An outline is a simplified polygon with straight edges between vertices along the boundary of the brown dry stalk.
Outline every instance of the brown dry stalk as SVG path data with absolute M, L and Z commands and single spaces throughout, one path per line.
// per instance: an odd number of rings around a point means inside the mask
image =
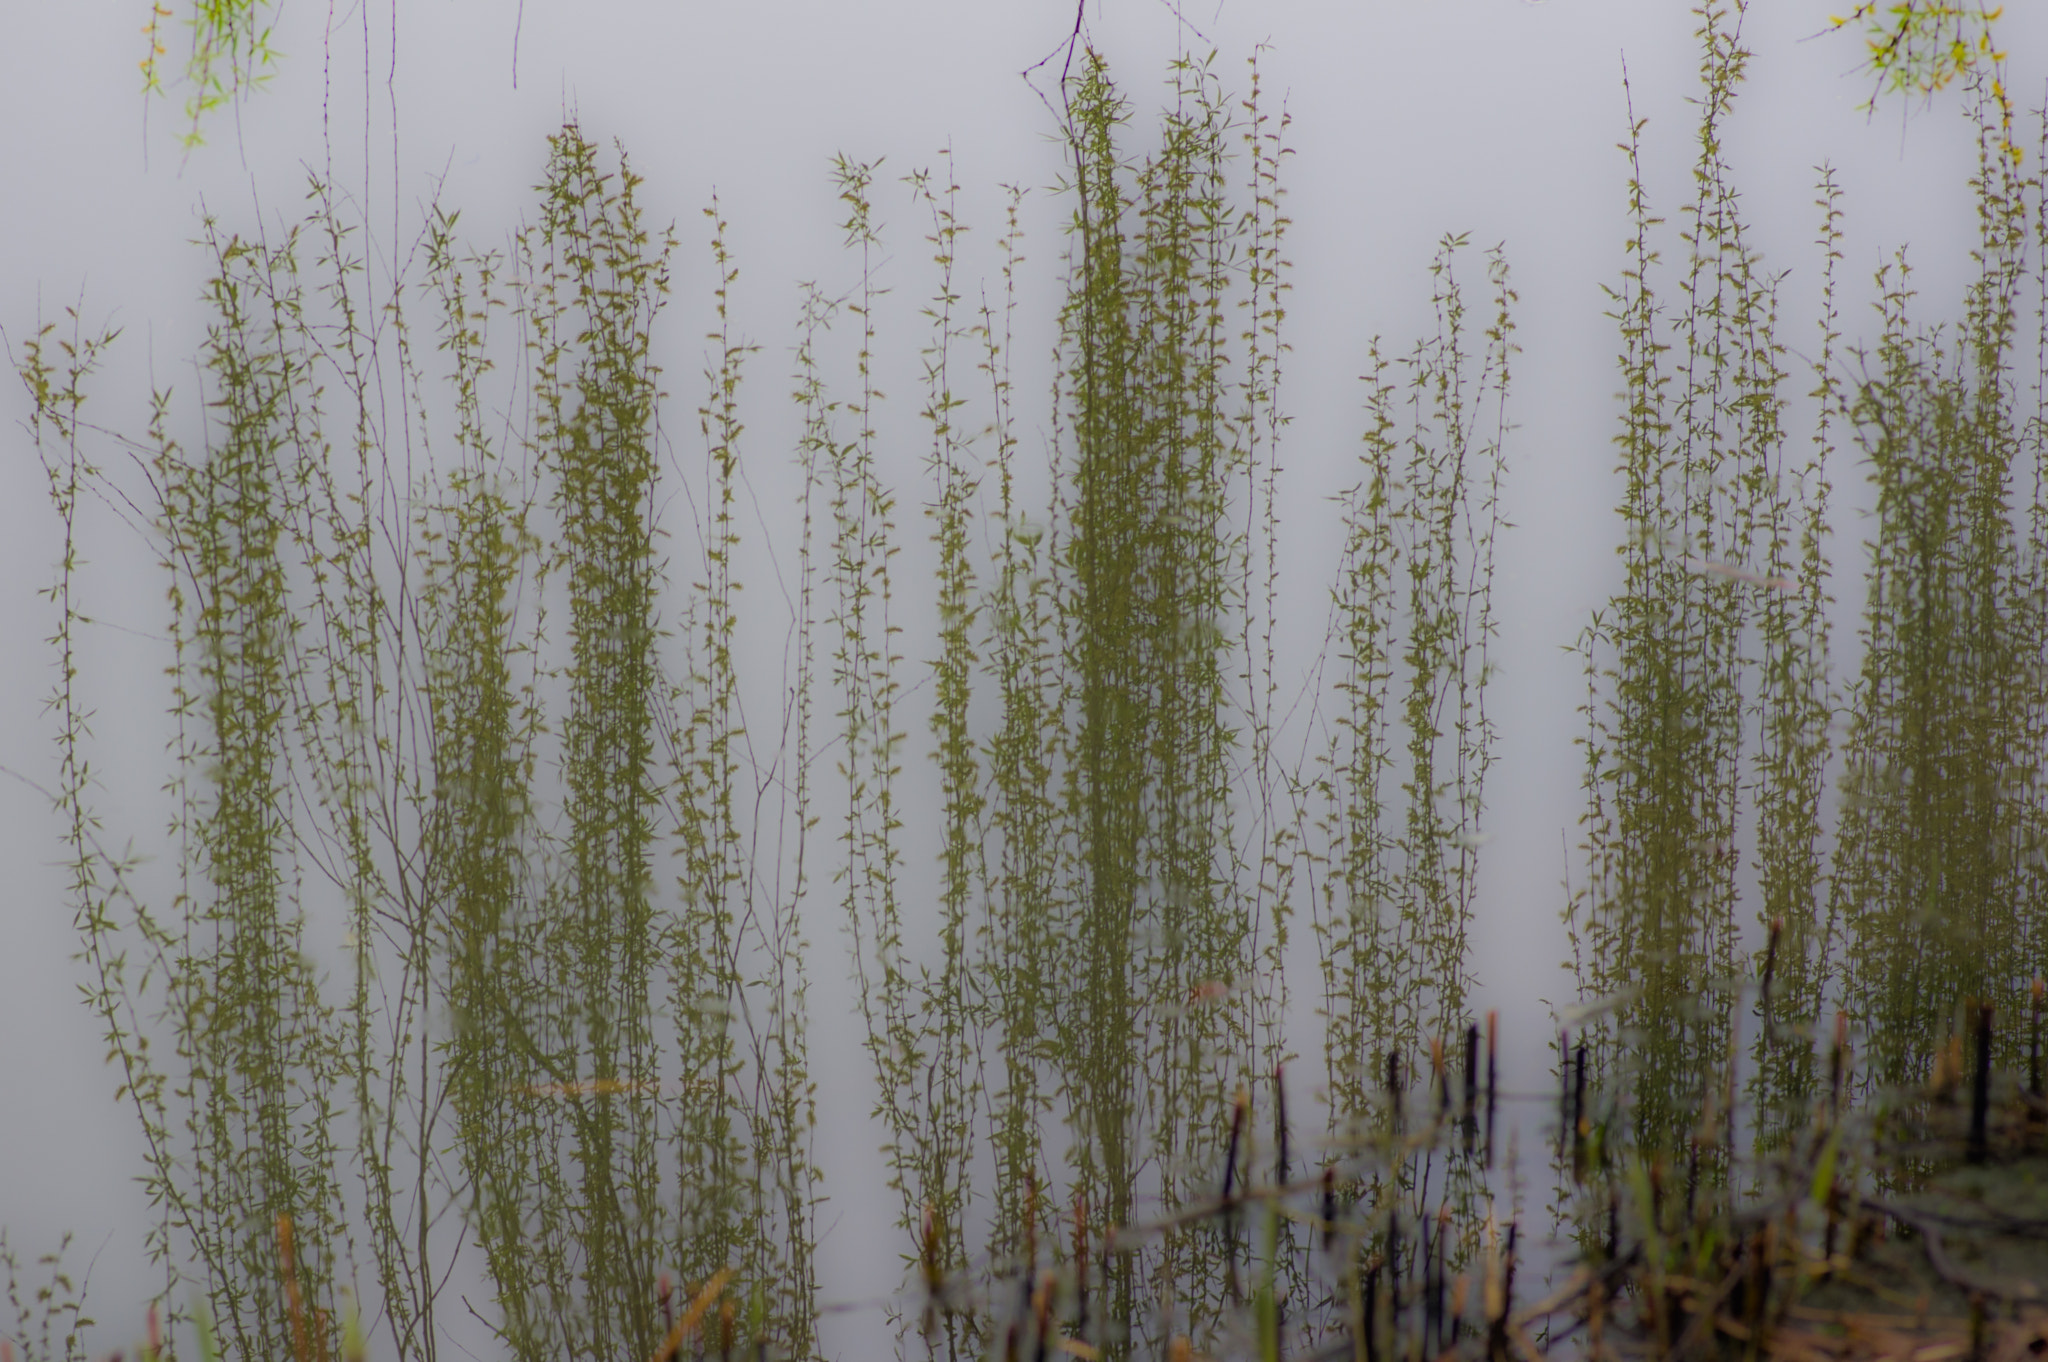
M 705 1315 L 729 1282 L 733 1274 L 729 1267 L 718 1271 L 693 1298 L 682 1317 L 670 1331 L 653 1357 L 652 1362 L 669 1362 L 678 1355 L 680 1347 L 696 1330 Z

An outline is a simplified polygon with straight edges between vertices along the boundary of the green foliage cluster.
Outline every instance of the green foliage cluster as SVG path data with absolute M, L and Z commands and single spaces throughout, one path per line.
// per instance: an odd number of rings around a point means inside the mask
M 1818 170 L 1819 250 L 1824 267 L 1807 388 L 1810 434 L 1796 442 L 1776 284 L 1747 243 L 1720 136 L 1743 75 L 1740 3 L 1703 5 L 1700 150 L 1675 271 L 1662 260 L 1632 138 L 1632 259 L 1615 297 L 1627 405 L 1620 435 L 1625 584 L 1588 630 L 1587 879 L 1571 901 L 1584 1043 L 1614 1086 L 1596 1135 L 1660 1156 L 1685 1148 L 1716 1177 L 1732 1169 L 1744 1124 L 1772 1148 L 1795 1136 L 1824 1092 L 1816 1069 L 1831 1010 L 1853 1025 L 1867 1058 L 1859 1085 L 1866 1096 L 1910 1105 L 1980 1006 L 2021 1017 L 2039 964 L 2044 730 L 2038 673 L 2048 638 L 2048 528 L 2042 501 L 2043 180 L 2009 153 L 2010 114 L 1994 71 L 1975 80 L 1968 112 L 1978 132 L 1976 270 L 1956 323 L 1920 322 L 1904 252 L 1877 272 L 1878 341 L 1870 351 L 1849 345 L 1838 309 L 1842 203 L 1831 169 Z M 1864 565 L 1859 671 L 1844 682 L 1828 665 L 1835 549 L 1828 514 L 1843 443 L 1853 436 L 1875 503 Z M 1999 1031 L 1999 1062 L 2019 1061 L 2021 1029 Z M 1565 1089 L 1585 1062 L 1566 1048 Z M 1676 306 L 1660 300 L 1675 273 Z
M 276 23 L 270 0 L 192 0 L 191 13 L 183 22 L 190 34 L 190 47 L 181 75 L 186 91 L 184 113 L 188 124 L 182 137 L 188 148 L 203 141 L 202 124 L 208 116 L 227 106 L 246 91 L 258 90 L 270 80 L 281 54 L 271 45 Z M 165 69 L 168 53 L 166 42 L 176 12 L 160 0 L 151 0 L 148 20 L 142 29 L 146 51 L 139 64 L 146 98 L 167 94 Z
M 1859 0 L 1849 14 L 1831 18 L 1833 28 L 1859 28 L 1865 40 L 1869 66 L 1878 81 L 1871 105 L 1880 93 L 1930 96 L 1975 72 L 1996 66 L 2003 58 L 1993 45 L 1994 26 L 2004 7 L 1944 0 Z
M 1493 726 L 1484 707 L 1495 626 L 1491 601 L 1494 544 L 1499 528 L 1514 296 L 1500 251 L 1487 257 L 1492 310 L 1475 360 L 1464 298 L 1453 264 L 1464 238 L 1447 238 L 1432 268 L 1439 333 L 1404 359 L 1405 385 L 1375 349 L 1368 385 L 1363 479 L 1347 496 L 1345 556 L 1336 594 L 1339 710 L 1317 784 L 1328 848 L 1321 921 L 1332 1089 L 1358 1110 L 1377 1089 L 1387 1055 L 1415 1057 L 1461 1033 L 1470 1017 L 1468 953 Z
M 22 1362 L 85 1362 L 84 1331 L 95 1323 L 85 1312 L 84 1287 L 70 1275 L 62 1260 L 71 1243 L 68 1234 L 57 1249 L 40 1257 L 35 1266 L 47 1270 L 47 1280 L 30 1288 L 23 1280 L 23 1262 L 0 1233 L 0 1271 L 4 1271 L 7 1283 L 8 1337 L 0 1342 L 12 1362 L 16 1340 L 22 1351 Z
M 1869 460 L 1877 502 L 1862 630 L 1863 664 L 1853 688 L 1835 897 L 1848 941 L 1845 991 L 1867 1021 L 1873 1078 L 1885 1083 L 1922 1081 L 1951 1036 L 1967 1030 L 1974 1002 L 2015 1020 L 2026 1013 L 2030 979 L 2041 972 L 2044 850 L 2048 850 L 2048 786 L 2042 764 L 2048 721 L 2040 678 L 2048 647 L 2048 455 L 2040 408 L 2039 340 L 2048 312 L 2041 172 L 2022 174 L 2004 152 L 1995 103 L 1985 95 L 1976 186 L 1979 206 L 1978 265 L 1958 322 L 1947 329 L 1914 324 L 1911 273 L 1903 252 L 1880 273 L 1882 332 L 1848 409 Z M 2019 1027 L 2007 1027 L 2003 1061 L 2018 1062 Z
M 931 1294 L 923 1329 L 950 1353 L 988 1347 L 989 1319 L 936 1290 L 983 1261 L 1031 1286 L 1042 1245 L 1069 1265 L 1068 1328 L 1115 1353 L 1217 1328 L 1239 1295 L 1235 1262 L 1196 1221 L 1133 1247 L 1115 1236 L 1149 1206 L 1198 1202 L 1238 1145 L 1252 1082 L 1276 1105 L 1284 1182 L 1285 941 L 1298 878 L 1324 876 L 1315 914 L 1346 1124 L 1366 1116 L 1359 1055 L 1445 1045 L 1468 1011 L 1465 955 L 1490 728 L 1483 707 L 1512 296 L 1501 260 L 1477 374 L 1450 240 L 1437 264 L 1440 335 L 1408 359 L 1405 390 L 1378 365 L 1338 604 L 1352 717 L 1312 782 L 1276 754 L 1277 501 L 1286 121 L 1193 61 L 1177 65 L 1154 151 L 1127 151 L 1132 110 L 1092 54 L 1069 84 L 1069 291 L 1060 318 L 1049 502 L 1027 506 L 1011 369 L 1022 194 L 1012 193 L 998 300 L 962 301 L 956 185 L 927 171 L 910 177 L 936 276 L 921 353 L 933 580 L 929 733 L 940 793 L 936 919 L 908 910 L 902 824 L 904 610 L 891 574 L 904 529 L 882 457 L 876 167 L 842 160 L 836 176 L 859 285 L 839 299 L 807 286 L 794 361 L 801 513 L 780 740 L 753 745 L 738 654 L 742 374 L 753 347 L 733 336 L 727 302 L 736 270 L 717 205 L 695 579 L 678 591 L 662 549 L 663 387 L 652 345 L 674 245 L 644 225 L 630 168 L 611 170 L 574 126 L 556 137 L 537 217 L 508 254 L 470 252 L 438 212 L 423 242 L 434 343 L 415 341 L 403 295 L 374 298 L 328 191 L 282 243 L 209 234 L 208 430 L 196 455 L 178 443 L 170 394 L 131 453 L 171 591 L 180 891 L 163 904 L 100 842 L 91 801 L 90 718 L 70 662 L 57 701 L 80 931 L 100 981 L 93 1000 L 150 1143 L 156 1250 L 172 1282 L 192 1263 L 223 1344 L 251 1357 L 334 1346 L 342 1285 L 371 1270 L 397 1355 L 442 1347 L 440 1276 L 466 1234 L 488 1263 L 502 1342 L 518 1356 L 658 1351 L 673 1293 L 738 1273 L 725 1323 L 800 1357 L 815 1349 L 806 962 L 824 821 L 896 1188 Z M 80 498 L 120 484 L 91 458 L 80 408 L 101 344 L 44 331 L 24 354 L 40 443 L 71 538 L 56 593 L 67 660 L 89 622 L 73 598 Z M 341 994 L 314 965 L 330 903 L 347 916 Z M 1395 832 L 1357 811 L 1395 804 L 1409 809 Z M 1370 589 L 1407 569 L 1403 599 Z
M 179 890 L 163 905 L 98 841 L 76 667 L 66 666 L 58 703 L 80 927 L 100 982 L 93 1000 L 149 1143 L 156 1251 L 173 1280 L 192 1263 L 221 1343 L 236 1356 L 306 1356 L 339 1343 L 338 1291 L 369 1271 L 397 1354 L 432 1356 L 443 1340 L 441 1285 L 466 1223 L 489 1261 L 504 1343 L 520 1357 L 656 1351 L 658 1279 L 741 1270 L 746 1328 L 809 1351 L 812 1176 L 797 896 L 759 866 L 755 839 L 779 835 L 740 814 L 744 724 L 731 657 L 735 397 L 745 346 L 723 344 L 703 409 L 709 483 L 722 500 L 685 613 L 692 670 L 668 673 L 658 502 L 660 373 L 649 352 L 672 249 L 644 227 L 629 167 L 611 171 L 573 126 L 555 138 L 538 219 L 508 256 L 465 254 L 446 215 L 427 234 L 427 285 L 441 312 L 435 346 L 417 346 L 400 309 L 371 300 L 346 227 L 319 185 L 312 215 L 278 244 L 209 233 L 208 429 L 197 454 L 172 439 L 168 393 L 147 441 L 129 446 L 149 491 L 143 522 L 161 545 L 171 601 Z M 98 347 L 42 333 L 25 351 L 55 498 L 71 524 L 82 492 L 112 484 L 79 443 L 82 385 Z M 489 431 L 492 324 L 511 322 L 531 421 L 509 438 Z M 342 996 L 322 977 L 316 922 L 337 902 L 346 916 Z M 86 621 L 69 605 L 76 539 L 57 589 L 66 657 Z M 719 234 L 719 316 L 732 275 Z
M 1630 256 L 1614 300 L 1625 402 L 1620 433 L 1624 585 L 1591 622 L 1582 644 L 1592 690 L 1585 747 L 1587 877 L 1568 911 L 1583 992 L 1612 1002 L 1611 1036 L 1641 1038 L 1634 1087 L 1638 1135 L 1659 1148 L 1727 1110 L 1712 1076 L 1724 1071 L 1744 957 L 1741 903 L 1789 929 L 1775 960 L 1782 1011 L 1811 1017 L 1817 1010 L 1826 932 L 1820 923 L 1821 788 L 1829 725 L 1826 524 L 1834 294 L 1831 269 L 1824 296 L 1820 429 L 1803 452 L 1791 444 L 1775 282 L 1747 240 L 1721 138 L 1747 57 L 1739 42 L 1740 7 L 1702 6 L 1702 87 L 1695 197 L 1684 216 L 1675 308 L 1664 304 L 1654 219 L 1643 188 L 1638 123 L 1630 139 Z M 1833 191 L 1824 187 L 1825 247 L 1832 257 Z M 1755 894 L 1743 876 L 1746 852 L 1753 862 Z

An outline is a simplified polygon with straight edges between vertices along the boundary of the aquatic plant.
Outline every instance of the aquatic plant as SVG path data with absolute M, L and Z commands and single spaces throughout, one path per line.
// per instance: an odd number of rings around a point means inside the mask
M 22 368 L 68 549 L 58 574 L 60 790 L 94 1004 L 146 1134 L 167 1280 L 191 1268 L 230 1350 L 273 1357 L 341 1346 L 343 1284 L 374 1276 L 391 1354 L 433 1356 L 450 1334 L 441 1283 L 473 1233 L 491 1280 L 499 1341 L 517 1356 L 674 1351 L 694 1329 L 806 1356 L 818 1349 L 807 950 L 844 931 L 898 1218 L 900 1346 L 963 1357 L 1063 1339 L 1110 1357 L 1224 1344 L 1244 1322 L 1267 1356 L 1304 1337 L 1441 1350 L 1508 1321 L 1513 1235 L 1502 1231 L 1469 951 L 1493 747 L 1494 597 L 1517 299 L 1498 248 L 1476 302 L 1467 239 L 1447 235 L 1431 273 L 1434 334 L 1367 355 L 1363 437 L 1304 759 L 1292 762 L 1277 631 L 1286 121 L 1193 58 L 1171 67 L 1163 110 L 1143 114 L 1084 49 L 1063 90 L 1067 219 L 1044 467 L 1024 452 L 1030 414 L 1012 379 L 1025 195 L 1011 193 L 995 285 L 974 302 L 951 160 L 906 178 L 927 246 L 916 340 L 893 329 L 879 164 L 844 157 L 834 169 L 852 286 L 803 288 L 789 402 L 798 421 L 793 558 L 781 677 L 749 675 L 740 524 L 752 347 L 734 322 L 735 253 L 713 202 L 700 462 L 673 459 L 658 341 L 676 243 L 643 220 L 638 181 L 571 126 L 554 138 L 534 220 L 506 253 L 472 253 L 438 211 L 422 234 L 423 277 L 373 289 L 331 191 L 278 243 L 212 230 L 203 439 L 165 393 L 132 468 L 101 469 L 80 409 L 107 336 L 39 334 Z M 1570 905 L 1583 1003 L 1560 1050 L 1559 1173 L 1589 1188 L 1584 1238 L 1677 1273 L 1678 1213 L 1767 1166 L 1736 1147 L 1742 1121 L 1811 1182 L 1809 1122 L 1840 1116 L 1819 1019 L 1844 1002 L 1878 1035 L 1877 1085 L 1927 1077 L 1972 999 L 2012 1012 L 2038 930 L 2042 494 L 2039 420 L 2023 418 L 2021 297 L 2044 233 L 2038 188 L 2004 152 L 1996 97 L 1978 99 L 1983 277 L 1954 333 L 1920 326 L 1903 276 L 1889 273 L 1880 344 L 1858 375 L 1837 309 L 1840 194 L 1823 171 L 1813 437 L 1802 444 L 1775 279 L 1750 241 L 1721 139 L 1745 73 L 1740 4 L 1704 4 L 1696 186 L 1668 267 L 1631 125 L 1630 250 L 1618 288 L 1622 588 L 1587 630 L 1586 879 Z M 176 886 L 101 846 L 80 666 L 82 509 L 104 491 L 162 545 L 170 591 Z M 1878 515 L 1840 822 L 1831 822 L 1830 499 L 1852 429 L 1877 480 Z M 1312 1145 L 1286 1027 L 1294 913 L 1314 924 L 1332 1141 Z M 914 346 L 919 463 L 905 477 L 880 376 Z M 438 311 L 430 345 L 408 320 L 418 285 Z M 935 802 L 912 810 L 920 743 Z M 929 598 L 897 564 L 926 550 Z M 676 479 L 699 519 L 664 516 Z
M 1996 103 L 1980 88 L 1977 273 L 1954 333 L 1913 322 L 1913 280 L 1903 255 L 1880 271 L 1882 335 L 1847 403 L 1877 493 L 1862 633 L 1865 655 L 1853 695 L 1835 901 L 1847 940 L 1844 995 L 1868 1028 L 1873 1080 L 1886 1085 L 1920 1081 L 1980 1003 L 2007 1017 L 2024 1016 L 2028 981 L 2036 972 L 2042 819 L 2040 667 L 2044 640 L 2040 417 L 2021 416 L 2022 290 L 2041 269 L 2037 172 L 2024 174 L 2004 152 Z
M 433 1355 L 443 1333 L 436 1306 L 467 1215 L 490 1267 L 505 1341 L 520 1355 L 659 1344 L 658 1278 L 745 1268 L 751 1329 L 809 1349 L 810 1088 L 803 1064 L 799 896 L 746 845 L 804 839 L 803 791 L 748 830 L 736 812 L 745 729 L 731 654 L 737 389 L 744 348 L 724 335 L 704 413 L 713 516 L 692 604 L 694 671 L 666 680 L 654 493 L 660 388 L 649 348 L 669 255 L 641 226 L 629 167 L 610 174 L 573 126 L 555 138 L 540 220 L 506 257 L 463 253 L 450 214 L 430 220 L 425 271 L 440 308 L 445 387 L 426 374 L 397 302 L 369 298 L 342 219 L 320 185 L 307 223 L 278 246 L 209 232 L 216 320 L 203 360 L 213 427 L 197 457 L 172 440 L 169 395 L 137 459 L 171 587 L 180 885 L 167 905 L 99 842 L 74 671 L 59 696 L 81 932 L 100 973 L 94 1001 L 150 1144 L 155 1251 L 173 1282 L 193 1263 L 222 1343 L 242 1355 L 302 1355 L 336 1346 L 337 1294 L 367 1251 L 396 1355 Z M 116 485 L 79 447 L 76 419 L 97 341 L 60 375 L 43 333 L 24 355 L 56 501 L 73 525 L 80 495 Z M 534 422 L 505 443 L 486 432 L 484 386 L 506 348 L 489 330 L 509 317 Z M 340 1003 L 329 1002 L 309 933 L 339 914 L 347 963 Z M 567 664 L 554 663 L 544 622 L 552 599 L 569 621 Z M 67 608 L 59 643 L 69 656 L 85 618 Z M 719 313 L 733 270 L 718 235 Z M 659 855 L 679 847 L 683 873 L 665 882 Z M 446 457 L 426 442 L 445 419 L 454 435 Z M 319 256 L 311 287 L 299 263 L 310 242 Z
M 1824 935 L 1818 909 L 1818 778 L 1827 756 L 1825 574 L 1826 427 L 1803 463 L 1788 452 L 1775 283 L 1748 242 L 1720 136 L 1749 56 L 1740 41 L 1741 3 L 1700 6 L 1702 60 L 1696 197 L 1685 211 L 1675 321 L 1660 300 L 1660 255 L 1641 165 L 1640 122 L 1630 127 L 1630 256 L 1613 298 L 1625 388 L 1620 432 L 1624 586 L 1593 619 L 1581 643 L 1591 691 L 1586 741 L 1585 879 L 1567 910 L 1582 995 L 1600 1018 L 1601 1068 L 1626 1054 L 1635 1139 L 1648 1150 L 1671 1149 L 1697 1134 L 1713 1149 L 1731 1109 L 1722 1085 L 1735 1035 L 1738 980 L 1748 975 L 1738 909 L 1744 895 L 1743 855 L 1752 846 L 1764 892 L 1759 915 L 1783 921 L 1772 964 L 1810 1007 Z
M 1434 1043 L 1444 1053 L 1464 1035 L 1470 1019 L 1467 951 L 1493 728 L 1484 708 L 1494 627 L 1491 597 L 1513 325 L 1506 262 L 1497 250 L 1487 260 L 1493 307 L 1476 373 L 1455 259 L 1466 241 L 1447 237 L 1432 268 L 1438 334 L 1401 361 L 1408 378 L 1397 386 L 1377 349 L 1368 376 L 1362 481 L 1347 495 L 1347 543 L 1335 597 L 1340 671 L 1333 688 L 1342 703 L 1319 783 L 1330 847 L 1322 930 L 1328 1034 L 1325 1047 L 1336 1111 L 1364 1114 L 1389 1063 L 1418 1065 Z

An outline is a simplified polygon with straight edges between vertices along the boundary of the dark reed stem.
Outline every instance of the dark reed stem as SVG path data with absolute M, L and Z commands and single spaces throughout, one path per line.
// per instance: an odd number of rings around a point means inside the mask
M 1026 1169 L 1025 1221 L 1023 1226 L 1024 1242 L 1023 1264 L 1020 1274 L 1020 1306 L 1028 1310 L 1031 1305 L 1033 1283 L 1037 1274 L 1036 1253 L 1036 1220 L 1038 1208 L 1038 1186 L 1034 1169 Z
M 1557 1157 L 1561 1160 L 1565 1156 L 1571 1131 L 1575 1123 L 1572 1107 L 1571 1050 L 1568 1029 L 1560 1032 L 1560 1090 Z
M 1587 1138 L 1591 1130 L 1586 1108 L 1587 1047 L 1582 1039 L 1576 1049 L 1571 1108 L 1572 1112 L 1571 1143 L 1574 1178 L 1582 1182 L 1586 1172 Z
M 1074 1249 L 1076 1296 L 1075 1337 L 1085 1342 L 1088 1322 L 1088 1286 L 1089 1248 L 1087 1230 L 1087 1209 L 1084 1191 L 1077 1189 L 1074 1195 Z
M 1056 1278 L 1049 1270 L 1039 1282 L 1031 1302 L 1036 1338 L 1033 1362 L 1045 1362 L 1049 1352 L 1053 1293 Z
M 1226 1162 L 1222 1183 L 1221 1194 L 1227 1228 L 1231 1224 L 1236 1183 L 1236 1168 L 1244 1126 L 1248 1115 L 1249 1102 L 1246 1094 L 1241 1089 L 1233 1107 L 1232 1125 L 1227 1147 Z
M 1766 1039 L 1769 1035 L 1770 1001 L 1776 966 L 1778 950 L 1785 923 L 1781 916 L 1773 918 L 1770 925 L 1765 965 L 1760 988 L 1759 1012 L 1764 1022 Z
M 1477 1115 L 1479 1075 L 1478 1059 L 1480 1031 L 1476 1022 L 1467 1027 L 1464 1066 L 1464 1104 L 1463 1108 L 1467 1132 L 1467 1151 L 1470 1152 Z
M 1378 1294 L 1380 1267 L 1375 1265 L 1367 1270 L 1362 1294 L 1363 1316 L 1362 1329 L 1366 1362 L 1379 1362 L 1378 1337 Z
M 1490 1009 L 1487 1015 L 1486 1041 L 1487 1045 L 1485 1165 L 1490 1170 L 1493 1162 L 1498 1084 L 1497 1053 L 1498 1013 Z
M 1502 1287 L 1498 1313 L 1491 1322 L 1488 1350 L 1489 1358 L 1494 1362 L 1504 1362 L 1509 1355 L 1508 1326 L 1513 1310 L 1513 1289 L 1518 1231 L 1518 1221 L 1511 1220 L 1508 1224 L 1502 1271 Z
M 1273 1075 L 1275 1102 L 1276 1162 L 1276 1185 L 1285 1186 L 1289 1179 L 1290 1164 L 1289 1129 L 1284 1078 L 1284 1065 L 1276 1064 Z
M 1988 1109 L 1992 1054 L 1993 1005 L 1985 1001 L 1976 1008 L 1976 1050 L 1967 1156 L 1969 1163 L 1980 1164 L 1988 1160 Z

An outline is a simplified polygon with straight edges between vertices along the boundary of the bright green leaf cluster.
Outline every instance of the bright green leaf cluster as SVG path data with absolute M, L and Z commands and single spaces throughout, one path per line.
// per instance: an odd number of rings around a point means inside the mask
M 1849 14 L 1832 16 L 1835 29 L 1856 25 L 1865 33 L 1870 69 L 1878 79 L 1870 104 L 1882 93 L 1899 93 L 1929 97 L 1956 82 L 1980 74 L 1988 76 L 2002 105 L 2007 101 L 1996 74 L 2005 56 L 1994 43 L 1994 27 L 2004 9 L 1978 0 L 1952 4 L 1951 0 L 1861 0 Z
M 191 46 L 183 75 L 188 91 L 184 109 L 189 124 L 183 138 L 188 147 L 203 141 L 200 125 L 205 116 L 224 106 L 242 91 L 259 88 L 266 83 L 279 54 L 271 45 L 273 18 L 268 0 L 195 0 L 185 24 L 191 33 Z M 164 71 L 166 27 L 176 14 L 163 0 L 154 0 L 142 32 L 146 40 L 145 55 L 139 63 L 146 95 L 166 94 Z

